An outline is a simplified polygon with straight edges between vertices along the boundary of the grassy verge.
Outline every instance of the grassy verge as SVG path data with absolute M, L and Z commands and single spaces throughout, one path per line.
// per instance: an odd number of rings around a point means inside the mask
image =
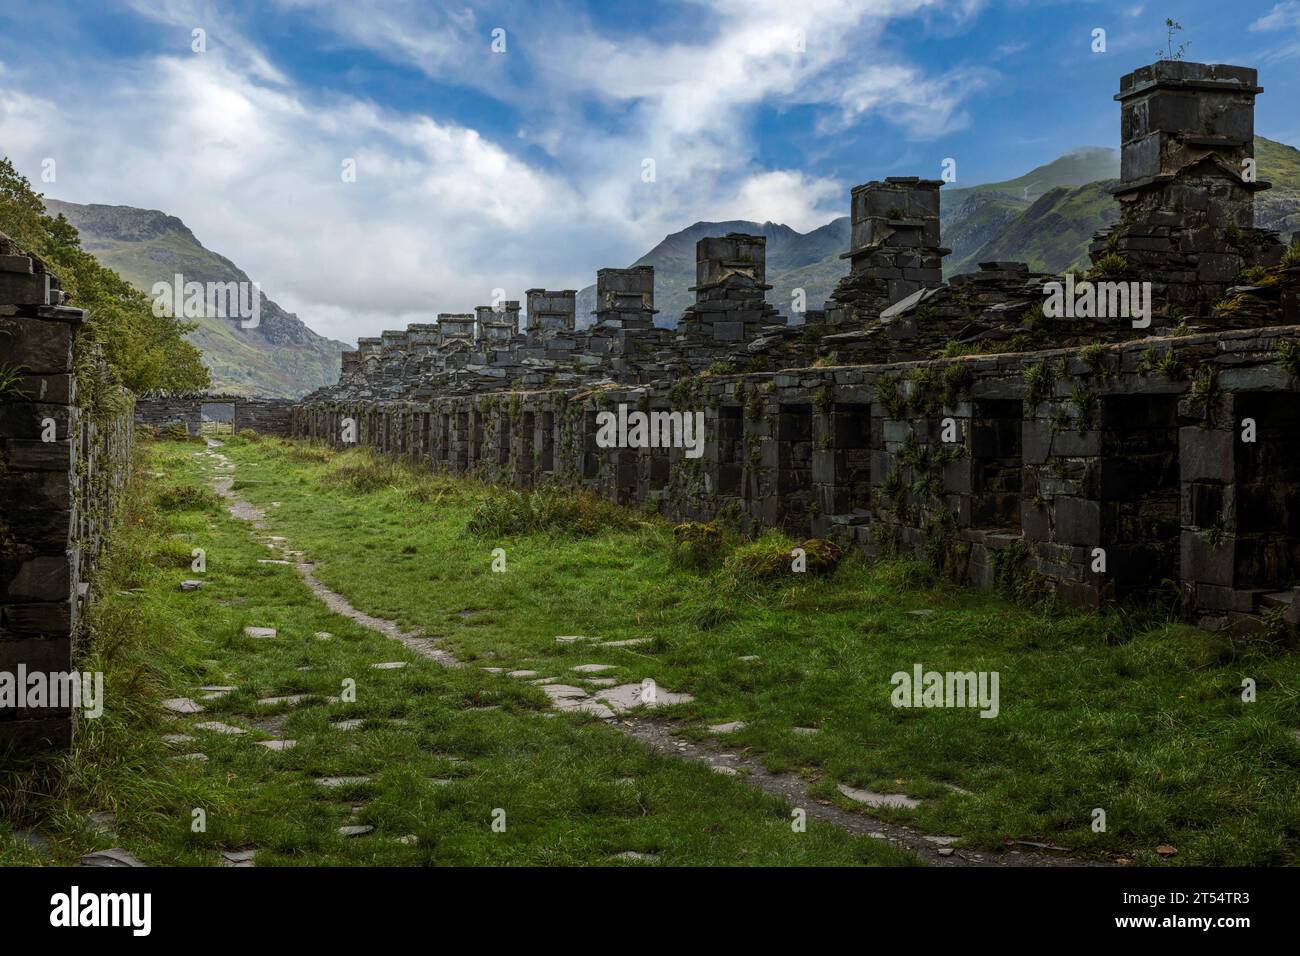
M 1045 842 L 1085 855 L 1128 857 L 1142 863 L 1295 864 L 1300 838 L 1300 658 L 1266 644 L 1238 643 L 1181 624 L 1163 623 L 1136 634 L 1112 617 L 1021 607 L 990 593 L 952 588 L 917 564 L 847 559 L 829 579 L 791 575 L 773 584 L 755 584 L 710 561 L 694 570 L 675 560 L 671 528 L 659 521 L 619 520 L 597 533 L 571 534 L 505 499 L 481 508 L 490 491 L 471 481 L 432 475 L 355 451 L 340 454 L 302 444 L 236 440 L 224 450 L 239 463 L 239 493 L 267 509 L 273 526 L 318 563 L 318 577 L 363 609 L 443 639 L 460 657 L 491 666 L 527 668 L 580 684 L 574 665 L 602 662 L 619 680 L 655 679 L 663 688 L 695 694 L 696 702 L 673 711 L 685 735 L 707 735 L 707 725 L 742 720 L 746 726 L 726 737 L 728 748 L 754 747 L 773 768 L 798 770 L 810 779 L 818 796 L 851 806 L 836 784 L 906 793 L 922 801 L 918 809 L 879 811 L 936 834 L 959 835 L 968 845 L 990 847 L 1011 839 Z M 894 708 L 890 676 L 920 663 L 926 670 L 998 671 L 1002 703 L 997 719 L 981 719 L 975 710 Z M 621 648 L 555 643 L 556 635 L 585 635 L 605 641 L 650 638 L 650 642 Z M 1258 701 L 1245 704 L 1240 691 L 1246 677 L 1257 682 Z M 506 572 L 491 571 L 495 548 L 505 551 Z M 1095 807 L 1106 813 L 1105 832 L 1092 830 Z M 519 694 L 503 677 L 492 694 Z
M 148 443 L 143 470 L 132 484 L 124 521 L 101 572 L 85 668 L 106 673 L 105 716 L 82 722 L 75 751 L 37 765 L 0 767 L 0 864 L 64 864 L 93 849 L 123 846 L 151 864 L 216 865 L 223 851 L 257 849 L 256 865 L 645 864 L 894 864 L 914 859 L 890 847 L 810 820 L 806 833 L 793 833 L 786 807 L 706 768 L 657 757 L 588 716 L 553 716 L 539 688 L 469 669 L 446 670 L 326 609 L 277 556 L 206 489 L 212 466 L 195 443 Z M 235 441 L 246 496 L 309 515 L 313 465 L 276 446 Z M 313 525 L 321 534 L 380 536 L 336 512 Z M 385 576 L 390 557 L 359 546 L 366 575 Z M 160 705 L 174 696 L 199 700 L 204 713 L 175 716 Z M 49 844 L 38 848 L 14 836 L 14 829 L 36 829 Z M 275 638 L 246 638 L 245 626 L 276 628 Z M 242 729 L 243 734 L 225 734 L 197 727 L 211 721 Z M 190 569 L 195 547 L 205 550 L 206 573 Z M 204 686 L 236 688 L 224 696 L 204 701 Z M 316 781 L 332 777 L 367 778 L 328 788 Z M 258 741 L 297 741 L 291 749 L 271 750 Z M 350 838 L 337 831 L 350 825 L 374 829 Z M 183 579 L 202 579 L 201 590 L 181 592 Z M 436 585 L 407 576 L 406 584 L 430 592 Z M 345 501 L 340 492 L 321 489 L 322 501 Z M 112 813 L 111 822 L 89 823 L 91 813 Z M 355 681 L 355 702 L 344 701 L 347 681 Z M 401 661 L 403 668 L 375 669 L 372 664 Z M 295 702 L 258 703 L 295 694 Z M 385 516 L 409 522 L 410 510 Z

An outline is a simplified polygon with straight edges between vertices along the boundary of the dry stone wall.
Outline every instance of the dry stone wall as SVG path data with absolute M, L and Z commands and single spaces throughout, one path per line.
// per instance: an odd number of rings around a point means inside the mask
M 296 433 L 340 446 L 346 424 L 354 423 L 357 443 L 444 470 L 526 488 L 547 480 L 580 486 L 624 503 L 646 503 L 673 520 L 731 520 L 746 528 L 780 527 L 797 536 L 826 536 L 874 555 L 903 553 L 928 558 L 959 583 L 1054 592 L 1066 602 L 1096 608 L 1123 597 L 1150 597 L 1175 587 L 1186 607 L 1219 622 L 1245 625 L 1271 607 L 1286 607 L 1300 572 L 1300 515 L 1292 515 L 1300 488 L 1300 467 L 1286 464 L 1284 433 L 1300 416 L 1293 351 L 1300 348 L 1300 327 L 1281 327 L 1060 350 L 968 357 L 917 363 L 787 370 L 779 373 L 704 377 L 646 386 L 444 397 L 427 402 L 316 402 L 294 410 Z M 624 411 L 701 411 L 706 425 L 703 454 L 692 459 L 685 448 L 600 447 L 597 416 Z M 1242 440 L 1250 419 L 1256 423 L 1255 441 Z
M 16 678 L 21 673 L 65 674 L 75 670 L 81 619 L 86 601 L 93 597 L 89 584 L 130 470 L 133 432 L 130 395 L 101 396 L 114 411 L 88 411 L 79 406 L 77 388 L 78 332 L 85 319 L 83 311 L 63 306 L 58 281 L 37 257 L 28 255 L 0 235 L 0 370 L 13 379 L 0 394 L 0 553 L 0 672 Z M 23 750 L 69 745 L 75 723 L 69 708 L 0 708 L 0 751 L 11 746 Z M 99 361 L 95 356 L 81 356 L 81 363 Z
M 191 436 L 197 436 L 201 431 L 205 406 L 233 406 L 232 426 L 235 431 L 250 429 L 265 435 L 284 437 L 291 433 L 291 410 L 296 402 L 286 399 L 261 398 L 235 395 L 194 393 L 182 395 L 149 395 L 140 397 L 135 404 L 135 421 L 157 431 L 176 424 L 183 425 Z

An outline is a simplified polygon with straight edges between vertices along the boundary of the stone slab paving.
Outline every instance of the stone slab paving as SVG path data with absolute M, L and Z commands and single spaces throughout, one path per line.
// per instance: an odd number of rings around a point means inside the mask
M 709 731 L 716 734 L 725 734 L 732 733 L 744 728 L 747 724 L 743 721 L 738 720 L 707 726 Z
M 248 637 L 258 639 L 262 639 L 273 638 L 277 636 L 277 630 L 274 628 L 255 626 L 247 626 L 243 628 L 243 634 Z
M 883 794 L 868 790 L 851 787 L 842 783 L 837 785 L 838 791 L 851 800 L 873 807 L 888 807 L 906 809 L 913 809 L 920 806 L 920 801 L 902 794 L 893 793 Z
M 148 865 L 126 850 L 121 848 L 111 848 L 93 852 L 82 857 L 78 865 L 84 867 L 145 867 Z
M 202 712 L 205 709 L 199 704 L 193 700 L 188 698 L 173 698 L 162 701 L 162 706 L 166 709 L 175 713 L 182 714 L 193 714 Z
M 227 724 L 219 721 L 206 721 L 193 725 L 195 729 L 202 730 L 225 735 L 241 735 L 247 733 L 245 729 Z
M 315 779 L 315 783 L 323 787 L 330 788 L 338 788 L 353 785 L 367 784 L 371 781 L 371 777 L 366 775 L 354 775 L 350 776 L 328 776 Z
M 626 683 L 599 691 L 595 696 L 606 703 L 620 713 L 640 707 L 651 709 L 692 702 L 695 698 L 690 694 L 672 692 L 656 685 L 651 689 L 647 689 L 644 683 Z
M 257 746 L 260 746 L 272 751 L 282 751 L 292 749 L 297 746 L 298 741 L 290 739 L 273 739 L 271 740 L 259 741 L 255 742 Z

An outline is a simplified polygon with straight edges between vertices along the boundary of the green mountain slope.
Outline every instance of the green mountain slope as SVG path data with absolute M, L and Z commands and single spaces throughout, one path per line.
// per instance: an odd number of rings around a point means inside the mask
M 1255 196 L 1256 226 L 1276 230 L 1285 238 L 1291 233 L 1300 232 L 1300 149 L 1260 137 L 1255 137 L 1258 178 L 1272 183 L 1272 188 Z
M 1120 176 L 1118 150 L 1104 147 L 1084 147 L 1072 151 L 1053 161 L 1013 179 L 967 187 L 952 188 L 945 186 L 942 191 L 941 223 L 947 235 L 947 226 L 962 214 L 963 207 L 972 198 L 993 194 L 1014 200 L 1025 208 L 1050 190 L 1064 186 L 1077 186 Z
M 204 363 L 211 371 L 214 390 L 232 393 L 294 398 L 337 380 L 341 352 L 350 346 L 315 334 L 295 315 L 288 313 L 262 293 L 259 327 L 244 330 L 237 320 L 203 317 L 188 338 L 202 350 Z M 85 249 L 148 295 L 156 281 L 171 281 L 178 272 L 188 281 L 249 281 L 247 274 L 228 259 L 204 247 L 180 219 L 160 212 L 125 206 L 80 205 L 47 198 L 46 207 L 51 216 L 62 212 L 79 231 Z
M 1030 206 L 1005 224 L 990 240 L 963 259 L 947 264 L 951 274 L 973 271 L 981 261 L 1010 260 L 1027 262 L 1032 270 L 1053 273 L 1088 264 L 1087 249 L 1094 233 L 1114 223 L 1119 218 L 1119 207 L 1108 191 L 1117 181 L 1107 180 L 1076 187 L 1057 187 L 1049 190 Z

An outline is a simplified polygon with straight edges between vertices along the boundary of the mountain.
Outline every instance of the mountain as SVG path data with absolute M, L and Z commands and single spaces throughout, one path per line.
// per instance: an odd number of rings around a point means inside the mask
M 1088 263 L 1087 248 L 1094 233 L 1117 221 L 1119 208 L 1109 191 L 1119 176 L 1119 151 L 1086 146 L 1013 179 L 969 187 L 941 189 L 941 241 L 953 251 L 944 260 L 945 277 L 975 270 L 980 261 L 1000 260 L 1026 261 L 1035 271 L 1056 272 Z M 784 225 L 749 221 L 699 222 L 670 235 L 632 264 L 655 267 L 657 325 L 672 328 L 693 297 L 696 240 L 707 236 L 741 232 L 767 236 L 767 280 L 773 287 L 766 299 L 788 316 L 793 288 L 804 288 L 808 308 L 819 309 L 849 267 L 839 256 L 849 248 L 850 219 L 843 216 L 805 234 Z M 1300 230 L 1300 150 L 1256 136 L 1258 177 L 1273 183 L 1273 188 L 1256 196 L 1256 225 L 1288 234 Z M 579 325 L 588 325 L 595 300 L 594 285 L 580 291 L 577 301 Z
M 1272 183 L 1272 188 L 1255 196 L 1256 226 L 1278 231 L 1285 240 L 1289 234 L 1300 232 L 1300 149 L 1257 136 L 1255 141 L 1258 178 Z
M 259 326 L 245 330 L 236 319 L 196 318 L 198 327 L 187 337 L 202 350 L 204 363 L 211 371 L 214 392 L 295 398 L 338 380 L 341 352 L 351 347 L 319 335 L 262 293 Z M 148 295 L 156 281 L 171 281 L 178 272 L 188 281 L 249 282 L 247 274 L 230 260 L 205 248 L 180 219 L 158 211 L 125 206 L 83 205 L 46 198 L 48 214 L 63 214 L 80 232 L 83 248 Z
M 956 251 L 944 261 L 947 276 L 976 270 L 980 261 L 1011 260 L 1027 262 L 1032 271 L 1056 273 L 1087 262 L 1087 247 L 1096 232 L 1114 223 L 1119 217 L 1119 207 L 1108 190 L 1119 181 L 1105 180 L 1075 187 L 1060 186 L 1049 189 L 1030 205 L 1004 223 L 982 245 L 955 261 Z

